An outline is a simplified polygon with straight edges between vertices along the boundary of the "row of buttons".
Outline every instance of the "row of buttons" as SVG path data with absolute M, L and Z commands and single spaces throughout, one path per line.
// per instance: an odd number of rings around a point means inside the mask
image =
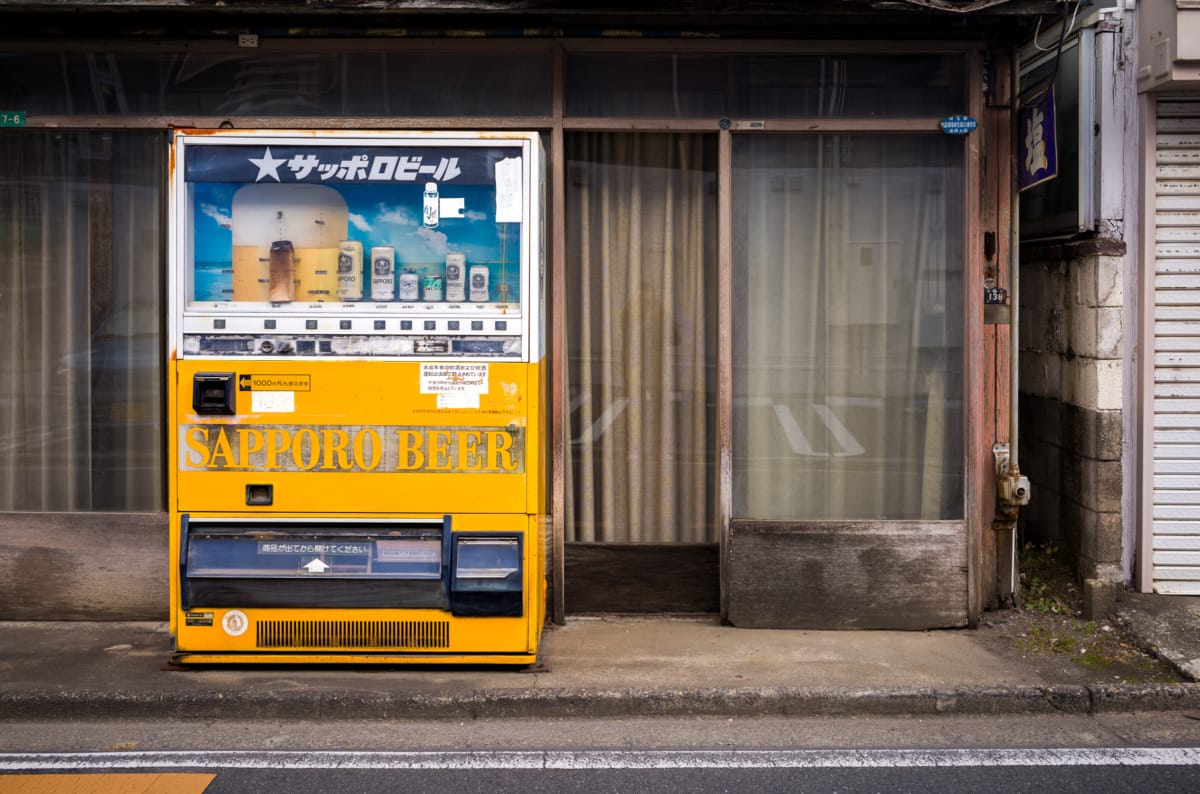
M 430 331 L 438 331 L 438 322 L 434 320 L 422 320 L 423 330 Z M 373 329 L 379 331 L 388 330 L 388 320 L 373 320 Z M 403 331 L 409 331 L 414 329 L 414 320 L 399 320 L 399 328 Z M 446 331 L 457 331 L 461 329 L 461 322 L 457 320 L 448 320 L 446 324 Z M 493 330 L 499 332 L 508 331 L 506 320 L 496 320 L 494 324 Z M 483 331 L 485 322 L 480 320 L 472 320 L 470 324 L 470 331 Z M 268 330 L 277 330 L 277 321 L 272 319 L 263 320 L 263 329 Z M 339 330 L 353 330 L 353 320 L 339 320 Z M 318 330 L 318 320 L 305 320 L 305 330 Z M 214 319 L 213 326 L 214 330 L 222 330 L 226 328 L 226 321 L 222 319 Z

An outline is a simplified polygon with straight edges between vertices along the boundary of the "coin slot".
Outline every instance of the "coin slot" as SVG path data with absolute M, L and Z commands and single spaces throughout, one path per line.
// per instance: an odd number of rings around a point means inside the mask
M 250 506 L 268 506 L 273 504 L 273 484 L 246 484 L 246 504 Z

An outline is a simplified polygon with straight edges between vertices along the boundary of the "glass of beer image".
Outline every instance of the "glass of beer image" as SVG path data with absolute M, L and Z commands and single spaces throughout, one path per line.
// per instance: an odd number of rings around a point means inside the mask
M 294 249 L 291 241 L 281 240 L 271 244 L 269 255 L 269 275 L 268 300 L 272 302 L 289 302 L 294 300 L 295 290 L 295 264 Z
M 334 189 L 325 185 L 293 184 L 248 184 L 235 192 L 232 203 L 233 269 L 233 300 L 266 302 L 305 301 L 330 301 L 338 299 L 338 257 L 340 244 L 348 234 L 348 209 L 344 198 Z M 290 291 L 284 286 L 286 263 L 282 249 L 276 250 L 277 245 L 286 242 L 291 246 L 292 285 Z

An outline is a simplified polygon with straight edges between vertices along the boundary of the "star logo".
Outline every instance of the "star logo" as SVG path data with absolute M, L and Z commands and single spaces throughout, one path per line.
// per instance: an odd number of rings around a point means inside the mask
M 249 158 L 249 162 L 257 166 L 259 170 L 255 182 L 260 181 L 266 176 L 271 176 L 277 182 L 281 181 L 278 174 L 278 168 L 287 161 L 284 159 L 277 159 L 272 157 L 269 147 L 266 147 L 264 157 L 257 159 L 253 158 Z

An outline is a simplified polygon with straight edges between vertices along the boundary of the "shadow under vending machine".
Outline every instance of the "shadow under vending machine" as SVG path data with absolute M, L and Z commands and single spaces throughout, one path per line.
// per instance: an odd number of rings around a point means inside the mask
M 544 158 L 537 133 L 177 130 L 171 150 L 169 363 L 171 631 L 174 663 L 477 663 L 535 663 L 545 614 L 546 503 L 543 242 Z

